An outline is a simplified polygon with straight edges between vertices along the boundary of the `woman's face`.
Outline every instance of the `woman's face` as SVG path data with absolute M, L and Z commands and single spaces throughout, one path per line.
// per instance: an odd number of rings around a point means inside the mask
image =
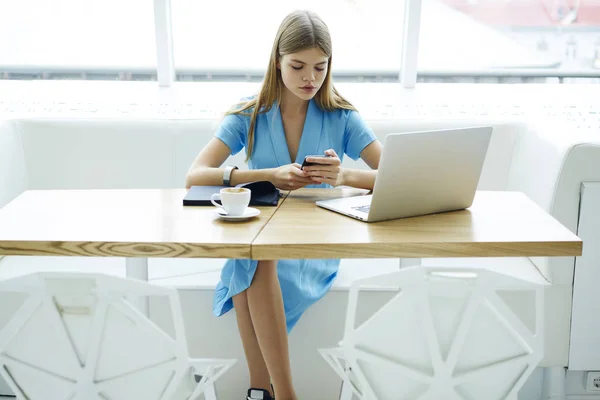
M 282 79 L 284 84 L 288 90 L 303 100 L 310 100 L 315 96 L 323 83 L 327 74 L 328 62 L 328 57 L 317 48 L 311 48 L 294 53 L 288 54 L 281 57 L 278 66 L 281 72 Z

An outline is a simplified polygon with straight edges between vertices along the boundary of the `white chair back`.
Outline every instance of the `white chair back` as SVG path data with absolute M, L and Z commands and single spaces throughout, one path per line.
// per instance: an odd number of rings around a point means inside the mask
M 35 400 L 40 399 L 102 400 L 109 399 L 182 400 L 195 399 L 233 364 L 236 360 L 195 360 L 189 358 L 178 292 L 174 289 L 154 286 L 145 282 L 99 274 L 46 272 L 31 274 L 0 282 L 0 292 L 17 292 L 25 295 L 23 303 L 0 332 L 0 372 L 18 398 Z M 140 296 L 163 296 L 168 299 L 173 317 L 173 336 L 155 324 L 135 308 L 128 300 Z M 200 383 L 195 382 L 193 374 L 203 375 Z
M 344 337 L 338 348 L 320 350 L 321 354 L 359 398 L 371 400 L 406 399 L 432 400 L 497 399 L 516 399 L 518 391 L 543 358 L 543 286 L 483 269 L 424 267 L 410 267 L 388 274 L 354 281 L 350 292 Z M 398 293 L 365 321 L 355 327 L 360 290 L 371 285 L 393 287 Z M 535 326 L 519 318 L 503 300 L 503 294 L 522 291 L 523 307 L 528 307 L 534 315 Z M 347 389 L 345 396 L 352 397 Z

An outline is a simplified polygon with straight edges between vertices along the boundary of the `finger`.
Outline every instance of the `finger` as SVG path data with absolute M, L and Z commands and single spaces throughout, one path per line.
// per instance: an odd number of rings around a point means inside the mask
M 301 164 L 295 163 L 290 164 L 298 169 L 301 169 L 302 166 L 300 165 Z
M 342 162 L 337 158 L 330 157 L 326 158 L 317 158 L 307 159 L 307 162 L 313 163 L 312 167 L 318 167 L 321 165 L 338 165 Z M 304 168 L 304 169 L 308 168 L 308 166 Z
M 310 157 L 308 159 L 307 157 L 307 162 L 316 164 L 325 165 L 333 165 L 340 164 L 340 162 L 339 158 L 335 157 L 326 157 L 328 158 L 322 157 L 318 157 L 314 158 Z M 309 167 L 305 167 L 305 169 L 307 168 Z
M 307 173 L 307 177 L 326 177 L 332 179 L 336 179 L 340 172 L 339 169 L 335 168 L 336 169 L 328 170 L 323 170 L 311 171 Z
M 329 166 L 326 166 L 312 167 L 309 169 L 305 169 L 306 172 L 308 176 L 314 175 L 318 175 L 321 173 L 339 173 L 340 169 L 340 167 L 338 166 L 333 165 Z
M 336 150 L 330 149 L 329 149 L 325 151 L 325 154 L 331 157 L 338 158 L 339 160 L 339 157 L 335 151 Z
M 290 170 L 292 175 L 299 178 L 306 177 L 307 175 L 306 171 L 300 169 L 294 168 L 293 168 Z
M 337 175 L 333 174 L 335 175 L 321 175 L 311 176 L 310 179 L 328 179 L 337 180 Z
M 334 178 L 332 177 L 337 177 L 338 174 L 339 176 L 339 171 L 334 169 L 335 170 L 325 170 L 311 171 L 307 173 L 307 177 L 318 177 L 320 176 Z

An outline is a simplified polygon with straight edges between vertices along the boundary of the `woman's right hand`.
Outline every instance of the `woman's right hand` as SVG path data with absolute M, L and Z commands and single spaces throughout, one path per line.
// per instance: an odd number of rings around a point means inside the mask
M 316 184 L 301 168 L 301 164 L 293 163 L 273 169 L 271 181 L 277 188 L 284 190 L 295 190 L 311 184 Z

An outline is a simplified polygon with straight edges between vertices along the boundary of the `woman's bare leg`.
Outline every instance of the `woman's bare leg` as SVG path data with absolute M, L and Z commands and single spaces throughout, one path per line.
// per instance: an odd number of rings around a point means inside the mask
M 297 400 L 292 383 L 285 314 L 281 289 L 277 273 L 277 261 L 259 261 L 257 269 L 250 287 L 246 290 L 249 310 L 259 346 L 273 383 L 277 400 Z
M 270 376 L 257 340 L 256 334 L 253 325 L 248 306 L 247 295 L 245 291 L 233 297 L 233 301 L 237 319 L 238 327 L 240 334 L 250 375 L 250 384 L 252 388 L 258 388 L 266 390 L 272 395 L 270 388 Z

